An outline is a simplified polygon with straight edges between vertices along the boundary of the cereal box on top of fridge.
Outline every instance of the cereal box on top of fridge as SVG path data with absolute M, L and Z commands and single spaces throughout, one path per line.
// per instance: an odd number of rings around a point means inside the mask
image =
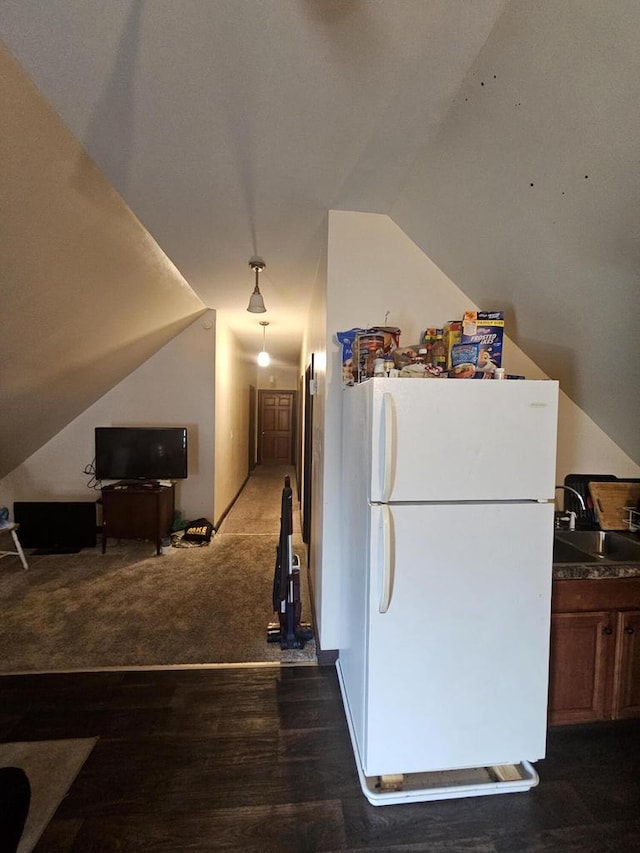
M 479 349 L 476 370 L 476 376 L 481 379 L 483 374 L 492 373 L 496 367 L 502 366 L 502 354 L 504 330 L 504 313 L 500 311 L 491 312 L 481 311 L 468 311 L 464 314 L 462 325 L 461 344 L 478 344 Z

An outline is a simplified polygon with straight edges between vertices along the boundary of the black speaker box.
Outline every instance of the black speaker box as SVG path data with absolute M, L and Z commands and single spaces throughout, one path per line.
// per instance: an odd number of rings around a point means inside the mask
M 96 501 L 15 501 L 14 506 L 14 521 L 20 524 L 19 537 L 23 548 L 36 548 L 42 553 L 73 553 L 87 547 L 95 548 L 96 544 Z

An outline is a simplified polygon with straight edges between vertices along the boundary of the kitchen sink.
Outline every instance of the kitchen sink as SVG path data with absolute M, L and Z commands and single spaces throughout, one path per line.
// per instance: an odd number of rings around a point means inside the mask
M 554 562 L 592 562 L 601 561 L 624 562 L 640 562 L 640 541 L 613 531 L 587 530 L 556 530 L 554 544 Z M 558 559 L 556 559 L 556 549 L 558 549 Z M 576 552 L 572 558 L 571 551 Z
M 556 533 L 553 545 L 553 563 L 595 563 L 599 562 L 601 558 L 582 551 L 568 543 L 559 539 Z

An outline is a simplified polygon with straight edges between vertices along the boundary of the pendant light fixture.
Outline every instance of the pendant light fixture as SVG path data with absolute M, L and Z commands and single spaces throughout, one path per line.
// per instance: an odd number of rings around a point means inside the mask
M 263 313 L 267 311 L 259 287 L 259 275 L 266 265 L 261 258 L 254 257 L 249 262 L 249 266 L 255 273 L 255 286 L 251 295 L 247 311 L 253 313 Z
M 267 367 L 270 363 L 270 357 L 266 349 L 266 328 L 269 324 L 269 321 L 260 321 L 260 324 L 263 328 L 263 342 L 262 351 L 258 355 L 257 362 L 260 367 Z

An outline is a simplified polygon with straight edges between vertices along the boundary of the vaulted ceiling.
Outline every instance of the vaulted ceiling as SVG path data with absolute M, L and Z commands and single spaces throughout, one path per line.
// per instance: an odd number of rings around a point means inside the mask
M 21 132 L 32 132 L 33 158 L 60 145 L 76 145 L 75 163 L 88 154 L 85 173 L 95 167 L 92 203 L 127 206 L 142 255 L 151 252 L 172 281 L 162 291 L 164 337 L 206 307 L 218 309 L 247 348 L 259 343 L 259 318 L 245 311 L 253 280 L 247 261 L 255 254 L 267 261 L 260 283 L 268 310 L 270 348 L 283 363 L 296 363 L 311 286 L 324 248 L 326 211 L 333 208 L 387 213 L 478 305 L 506 309 L 509 333 L 631 457 L 640 460 L 638 433 L 640 361 L 635 343 L 640 251 L 638 224 L 640 110 L 640 21 L 635 0 L 512 0 L 159 0 L 5 0 L 0 6 L 0 35 L 7 49 L 3 56 L 3 111 L 33 117 Z M 10 250 L 0 235 L 0 263 L 9 269 L 7 306 L 17 324 L 25 287 L 36 300 L 44 284 L 18 267 L 20 246 Z M 102 275 L 92 280 L 86 269 L 64 298 L 92 300 L 104 283 Z M 15 173 L 3 215 L 14 217 L 29 181 Z M 120 305 L 136 293 L 142 302 L 145 288 L 131 275 L 119 294 Z M 15 154 L 0 169 L 27 172 L 33 166 Z M 118 337 L 107 326 L 93 335 Z M 4 363 L 13 354 L 1 343 Z M 23 253 L 34 252 L 34 235 Z

